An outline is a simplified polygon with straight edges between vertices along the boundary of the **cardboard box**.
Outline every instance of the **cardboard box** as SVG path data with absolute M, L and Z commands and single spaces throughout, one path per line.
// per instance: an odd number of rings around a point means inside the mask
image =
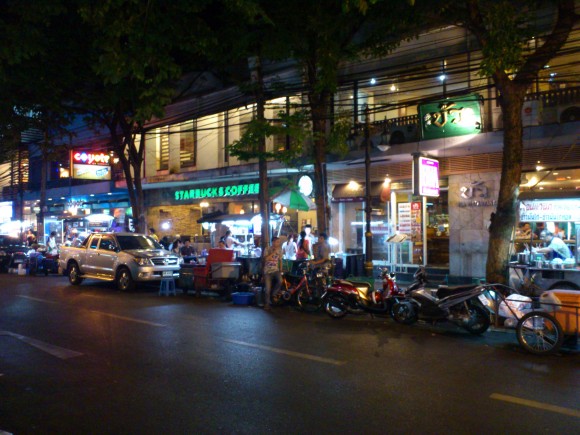
M 220 262 L 216 263 L 211 263 L 211 279 L 238 279 L 240 275 L 241 263 L 233 262 Z
M 578 333 L 580 327 L 580 323 L 578 318 L 580 314 L 580 291 L 574 290 L 562 290 L 554 289 L 542 293 L 540 297 L 541 307 L 547 312 L 553 315 L 560 324 L 565 334 L 570 335 Z

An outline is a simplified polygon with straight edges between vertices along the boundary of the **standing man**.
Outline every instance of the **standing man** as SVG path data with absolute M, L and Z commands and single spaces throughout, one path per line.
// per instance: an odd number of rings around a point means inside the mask
M 267 248 L 264 252 L 264 268 L 265 294 L 265 299 L 264 310 L 271 310 L 271 296 L 277 294 L 281 288 L 282 278 L 281 272 L 282 268 L 282 253 L 280 239 L 277 237 L 272 237 L 272 245 Z
M 329 264 L 330 260 L 330 246 L 327 241 L 328 237 L 326 233 L 321 232 L 318 237 L 318 242 L 314 246 L 314 259 L 310 262 L 311 266 L 320 268 L 325 266 Z
M 159 239 L 154 229 L 153 228 L 149 228 L 149 234 L 151 238 L 152 238 L 157 242 L 159 242 Z

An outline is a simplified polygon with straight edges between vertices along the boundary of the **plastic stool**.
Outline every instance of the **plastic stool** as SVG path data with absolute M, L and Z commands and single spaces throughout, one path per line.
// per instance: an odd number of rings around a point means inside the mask
M 163 295 L 167 296 L 171 294 L 176 295 L 175 281 L 172 277 L 171 279 L 162 279 L 160 285 L 159 296 Z

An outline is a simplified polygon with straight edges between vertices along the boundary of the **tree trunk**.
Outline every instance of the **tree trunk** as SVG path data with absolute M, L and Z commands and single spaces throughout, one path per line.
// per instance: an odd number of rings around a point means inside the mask
M 486 278 L 488 282 L 507 284 L 509 253 L 513 229 L 516 222 L 517 202 L 522 172 L 521 168 L 523 155 L 523 134 L 521 113 L 526 89 L 512 82 L 507 81 L 501 88 L 502 92 L 501 100 L 502 114 L 504 129 L 504 137 L 502 171 L 496 212 L 491 214 L 491 223 L 489 229 L 490 236 L 486 269 Z
M 258 161 L 259 171 L 259 198 L 260 210 L 262 218 L 261 235 L 261 243 L 262 253 L 270 244 L 271 235 L 270 232 L 270 218 L 268 174 L 268 169 L 266 157 L 266 137 L 260 137 L 258 147 L 259 163 Z M 256 117 L 259 122 L 265 122 L 265 104 L 264 81 L 262 65 L 260 56 L 256 56 L 249 59 L 249 66 L 251 73 L 253 86 L 255 91 L 256 105 Z
M 314 181 L 316 192 L 315 201 L 317 208 L 317 228 L 319 232 L 327 232 L 330 218 L 327 190 L 326 161 L 326 150 L 330 103 L 330 93 L 324 91 L 319 93 L 312 91 L 308 94 L 312 117 L 312 123 L 314 142 L 314 148 L 313 152 L 314 160 Z M 309 89 L 315 89 L 315 80 L 309 75 Z

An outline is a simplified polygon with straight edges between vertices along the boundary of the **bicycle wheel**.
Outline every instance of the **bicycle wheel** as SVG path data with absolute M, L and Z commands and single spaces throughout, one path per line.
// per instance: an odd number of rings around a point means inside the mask
M 557 352 L 563 343 L 564 335 L 561 326 L 555 318 L 547 313 L 537 311 L 533 311 L 524 315 L 519 321 L 516 327 L 517 338 L 521 346 L 528 352 L 539 355 L 545 355 Z
M 316 290 L 305 286 L 300 289 L 297 296 L 297 303 L 299 308 L 305 311 L 310 312 L 314 312 L 319 310 L 322 306 L 322 302 L 321 295 L 317 294 Z

